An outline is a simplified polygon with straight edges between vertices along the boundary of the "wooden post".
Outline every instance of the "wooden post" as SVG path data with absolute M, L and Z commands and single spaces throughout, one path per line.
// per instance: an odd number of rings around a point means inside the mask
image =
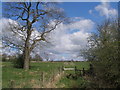
M 14 88 L 15 86 L 15 81 L 14 80 L 10 80 L 10 88 Z
M 42 87 L 44 87 L 44 72 L 42 72 L 41 75 Z
M 83 76 L 85 76 L 85 71 L 83 67 Z
M 80 74 L 78 75 L 82 76 L 82 70 L 80 70 Z
M 76 70 L 77 72 L 77 67 L 75 65 L 75 74 L 77 74 L 77 73 Z
M 90 64 L 89 73 L 91 76 L 94 76 L 94 69 L 92 64 Z
M 54 80 L 55 74 L 54 76 L 55 73 L 53 71 L 52 81 L 54 81 Z
M 64 68 L 62 65 L 62 71 L 64 71 L 63 67 Z

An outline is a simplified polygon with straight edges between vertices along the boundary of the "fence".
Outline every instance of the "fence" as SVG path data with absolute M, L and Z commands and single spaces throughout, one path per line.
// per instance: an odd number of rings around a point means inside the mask
M 47 84 L 51 83 L 55 81 L 55 77 L 58 75 L 62 74 L 63 72 L 64 71 L 71 70 L 75 72 L 75 79 L 77 75 L 77 77 L 78 77 L 87 75 L 89 71 L 90 72 L 93 72 L 91 71 L 90 70 L 90 69 L 88 70 L 83 69 L 85 68 L 80 69 L 79 70 L 76 66 L 71 68 L 67 68 L 62 66 L 60 67 L 59 67 L 53 71 L 52 69 L 50 73 L 42 72 L 39 73 L 39 78 L 38 83 L 39 81 L 39 87 L 42 88 L 46 88 L 47 86 L 45 85 L 49 85 Z M 15 87 L 15 81 L 13 80 L 10 81 L 10 86 L 11 88 Z M 50 86 L 49 88 L 51 88 Z M 92 70 L 92 68 L 91 69 Z
M 42 88 L 48 88 L 46 87 L 51 88 L 53 87 L 49 86 L 46 86 L 50 83 L 53 83 L 55 81 L 55 77 L 58 75 L 62 74 L 63 72 L 62 67 L 59 67 L 55 70 L 51 70 L 50 73 L 43 72 L 39 72 L 39 79 L 37 80 L 36 81 L 38 85 L 37 87 Z M 17 84 L 15 80 L 9 80 L 9 88 L 16 88 L 17 86 Z M 23 85 L 22 87 L 24 87 Z
M 48 77 L 48 73 L 42 72 L 40 74 L 40 80 L 39 78 L 40 82 L 40 87 L 43 88 L 47 88 L 45 87 L 49 88 L 47 87 L 51 88 L 52 87 L 48 86 L 51 82 L 51 84 L 55 81 L 55 77 L 58 75 L 62 74 L 63 70 L 62 69 L 64 68 L 60 67 L 57 67 L 59 68 L 53 71 L 52 69 L 51 74 L 50 73 Z
M 90 71 L 88 70 L 83 69 L 85 68 L 81 69 L 77 69 L 76 65 L 75 67 L 71 68 L 65 68 L 64 66 L 62 70 L 67 71 L 72 70 L 70 71 L 75 71 L 75 74 L 78 74 L 80 76 L 85 76 L 87 73 L 88 72 Z

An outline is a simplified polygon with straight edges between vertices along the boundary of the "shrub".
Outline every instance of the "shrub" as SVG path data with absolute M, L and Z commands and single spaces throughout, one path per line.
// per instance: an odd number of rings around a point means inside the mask
M 20 54 L 17 58 L 13 61 L 14 67 L 19 68 L 23 68 L 24 62 L 23 57 L 24 56 Z

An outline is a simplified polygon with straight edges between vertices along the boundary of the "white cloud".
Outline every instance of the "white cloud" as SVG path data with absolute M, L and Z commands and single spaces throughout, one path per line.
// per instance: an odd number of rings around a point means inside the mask
M 18 30 L 18 33 L 15 29 L 11 29 L 10 26 L 10 25 L 14 25 L 17 26 L 18 25 L 16 21 L 9 19 L 2 18 L 1 20 L 0 18 L 0 26 L 2 26 L 2 36 L 3 40 L 6 39 L 12 42 L 13 43 L 17 44 L 22 46 L 24 43 L 22 39 L 23 38 L 25 38 L 25 35 L 21 33 L 23 33 L 24 32 L 19 32 Z M 15 33 L 13 33 L 14 30 Z
M 93 11 L 91 10 L 89 10 L 89 14 L 92 14 Z
M 53 52 L 52 56 L 55 58 L 63 59 L 62 58 L 64 55 L 64 59 L 74 59 L 76 58 L 75 55 L 80 52 L 80 49 L 82 49 L 86 48 L 87 40 L 88 36 L 89 38 L 90 33 L 92 30 L 94 26 L 94 22 L 89 19 L 80 19 L 78 20 L 66 25 L 66 24 L 61 23 L 51 34 L 50 32 L 50 38 L 52 38 L 51 41 L 52 42 L 54 46 L 49 48 L 49 51 Z M 77 58 L 79 59 L 80 59 L 82 58 Z M 62 57 L 61 55 L 62 53 Z
M 11 29 L 10 26 L 11 28 L 13 24 L 14 26 L 18 27 L 18 22 L 11 19 L 1 18 L 0 21 L 0 27 L 2 27 L 2 40 L 5 41 L 10 41 L 10 42 L 23 47 L 24 46 L 24 42 L 26 41 L 24 41 L 26 37 L 26 31 L 23 31 L 15 29 Z M 9 47 L 5 47 L 5 49 L 4 47 L 2 51 L 4 51 L 1 53 L 7 53 L 5 54 L 9 53 L 7 54 L 12 55 L 18 52 L 16 51 L 18 50 L 12 49 Z M 33 39 L 37 38 L 38 40 L 37 36 L 41 34 L 35 29 L 32 31 L 31 39 L 31 43 Z M 2 43 L 2 47 L 3 47 L 7 44 L 6 43 L 7 42 Z
M 45 56 L 44 53 L 45 52 L 49 54 L 50 59 L 59 60 L 63 59 L 66 60 L 76 59 L 77 60 L 83 60 L 83 58 L 81 57 L 77 57 L 77 55 L 80 51 L 80 49 L 82 49 L 86 48 L 87 40 L 88 36 L 89 38 L 90 33 L 92 30 L 94 26 L 94 22 L 89 19 L 85 19 L 78 17 L 74 18 L 78 20 L 76 20 L 68 24 L 65 24 L 61 23 L 61 24 L 57 26 L 56 30 L 52 31 L 48 36 L 50 36 L 46 38 L 52 38 L 49 41 L 51 42 L 53 46 L 48 45 L 50 44 L 42 43 L 43 42 L 39 43 L 38 44 L 38 45 L 31 54 L 31 55 L 35 54 L 33 53 L 40 54 L 43 59 L 44 59 Z M 3 23 L 1 24 L 4 25 L 3 30 L 3 34 L 4 36 L 8 36 L 12 38 L 10 39 L 17 43 L 21 45 L 24 45 L 22 41 L 18 35 L 13 35 L 10 30 L 7 23 L 10 20 L 4 19 Z M 39 33 L 36 29 L 32 34 L 31 39 L 33 39 L 39 35 Z M 8 51 L 4 50 L 4 52 L 8 53 L 10 49 L 8 47 Z M 11 52 L 8 54 L 13 53 L 14 55 L 15 51 Z
M 100 1 L 102 1 L 101 4 L 95 7 L 95 10 L 98 11 L 101 16 L 105 16 L 106 18 L 115 17 L 116 17 L 118 13 L 117 14 L 117 10 L 111 7 L 109 2 L 106 2 L 107 0 L 106 1 L 102 0 Z

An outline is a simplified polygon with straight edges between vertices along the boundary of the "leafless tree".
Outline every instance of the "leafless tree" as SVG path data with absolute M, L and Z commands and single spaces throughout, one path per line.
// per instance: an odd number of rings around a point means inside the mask
M 13 35 L 18 35 L 21 40 L 23 41 L 22 44 L 16 43 L 12 41 L 13 40 L 9 38 L 11 37 L 7 37 L 7 36 L 3 38 L 3 41 L 5 41 L 5 44 L 10 46 L 13 47 L 17 47 L 17 48 L 22 50 L 23 52 L 24 66 L 22 67 L 26 70 L 30 69 L 29 68 L 29 64 L 30 54 L 32 51 L 36 46 L 38 42 L 43 41 L 47 41 L 46 38 L 47 34 L 53 31 L 61 22 L 65 21 L 65 15 L 62 9 L 57 7 L 55 3 L 37 2 L 11 2 L 7 3 L 4 3 L 3 5 L 5 10 L 3 15 L 4 17 L 8 17 L 16 21 L 18 23 L 14 24 L 9 23 L 9 29 L 15 34 Z M 33 37 L 32 35 L 35 31 L 39 34 L 38 35 Z

